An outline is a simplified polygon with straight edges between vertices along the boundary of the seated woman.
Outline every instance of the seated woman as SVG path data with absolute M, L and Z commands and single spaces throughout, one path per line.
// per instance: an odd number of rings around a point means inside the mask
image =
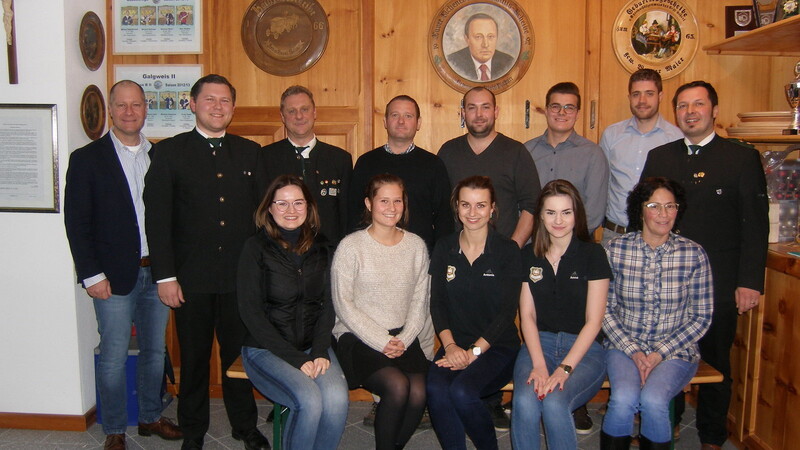
M 713 311 L 712 276 L 706 252 L 696 243 L 672 232 L 680 218 L 685 193 L 678 183 L 664 178 L 647 178 L 635 186 L 626 201 L 630 229 L 637 230 L 611 240 L 606 247 L 615 280 L 608 293 L 608 304 L 603 324 L 606 339 L 608 375 L 611 386 L 611 395 L 601 434 L 601 447 L 605 449 L 629 449 L 636 412 L 641 413 L 641 449 L 669 449 L 672 435 L 669 413 L 669 402 L 694 376 L 700 360 L 698 342 L 710 325 Z
M 491 414 L 480 399 L 497 392 L 510 381 L 519 340 L 515 323 L 516 301 L 522 279 L 519 248 L 515 242 L 497 233 L 491 224 L 495 209 L 495 192 L 489 177 L 473 176 L 459 182 L 453 192 L 451 204 L 464 230 L 442 238 L 435 246 L 431 262 L 431 315 L 442 346 L 437 353 L 428 375 L 428 404 L 432 425 L 443 449 L 466 449 L 466 433 L 478 449 L 498 448 Z
M 381 398 L 374 418 L 376 449 L 399 449 L 405 446 L 419 423 L 425 407 L 425 374 L 429 365 L 417 338 L 429 313 L 429 279 L 427 275 L 429 260 L 426 245 L 419 236 L 399 228 L 408 221 L 407 197 L 402 180 L 395 175 L 384 174 L 373 177 L 368 183 L 365 214 L 366 229 L 354 232 L 341 241 L 335 254 L 332 269 L 333 298 L 337 320 L 332 333 L 337 338 L 336 350 L 350 388 L 364 387 Z
M 245 243 L 238 267 L 238 293 L 239 311 L 248 331 L 241 354 L 244 368 L 255 387 L 268 398 L 290 408 L 282 438 L 284 448 L 336 449 L 343 433 L 349 404 L 349 393 L 339 364 L 331 348 L 331 331 L 335 320 L 330 290 L 330 263 L 332 251 L 318 231 L 320 227 L 316 203 L 302 180 L 292 175 L 282 175 L 271 184 L 255 215 L 256 225 L 261 229 Z
M 515 366 L 511 437 L 514 449 L 540 449 L 540 419 L 544 422 L 547 444 L 550 449 L 577 449 L 577 440 L 572 411 L 588 402 L 600 389 L 605 377 L 604 353 L 599 338 L 611 273 L 603 248 L 594 242 L 588 231 L 584 206 L 576 188 L 566 180 L 553 180 L 543 187 L 536 210 L 537 220 L 531 244 L 522 249 L 523 268 L 529 277 L 519 296 L 521 329 L 526 344 L 520 349 Z

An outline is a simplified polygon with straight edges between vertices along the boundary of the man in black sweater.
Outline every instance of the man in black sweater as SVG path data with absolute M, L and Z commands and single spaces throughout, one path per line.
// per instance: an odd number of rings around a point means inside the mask
M 366 195 L 365 190 L 371 177 L 386 173 L 396 175 L 403 179 L 408 197 L 409 221 L 408 230 L 422 237 L 430 252 L 439 238 L 452 232 L 454 228 L 453 216 L 449 206 L 450 184 L 444 163 L 435 155 L 415 145 L 413 140 L 420 127 L 420 111 L 417 102 L 409 96 L 401 95 L 392 99 L 386 106 L 384 124 L 388 134 L 387 143 L 359 157 L 354 168 L 349 197 L 350 218 L 347 229 L 352 230 L 363 227 L 362 217 L 365 207 L 364 199 Z
M 316 109 L 313 95 L 309 89 L 296 85 L 286 89 L 281 96 L 281 118 L 287 132 L 287 138 L 263 147 L 265 165 L 269 184 L 279 175 L 293 174 L 302 178 L 317 202 L 321 223 L 322 234 L 335 244 L 347 233 L 347 198 L 352 170 L 352 157 L 347 151 L 321 141 L 315 136 L 314 127 L 316 116 Z

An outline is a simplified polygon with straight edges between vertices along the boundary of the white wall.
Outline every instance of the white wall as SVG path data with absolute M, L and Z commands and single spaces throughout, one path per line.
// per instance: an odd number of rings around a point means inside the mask
M 63 214 L 25 213 L 0 213 L 0 333 L 0 412 L 81 415 L 95 405 L 93 351 L 98 341 L 92 302 L 75 283 L 74 270 L 64 230 Z M 102 19 L 108 36 L 104 0 L 83 0 L 79 2 L 64 0 L 17 0 L 15 4 L 19 85 L 8 84 L 5 54 L 0 59 L 0 103 L 17 103 L 57 104 L 58 121 L 58 152 L 60 203 L 63 209 L 64 181 L 70 152 L 89 142 L 80 124 L 79 109 L 82 92 L 91 83 L 107 93 L 105 64 L 96 72 L 89 71 L 83 63 L 78 46 L 78 27 L 85 12 L 93 9 Z

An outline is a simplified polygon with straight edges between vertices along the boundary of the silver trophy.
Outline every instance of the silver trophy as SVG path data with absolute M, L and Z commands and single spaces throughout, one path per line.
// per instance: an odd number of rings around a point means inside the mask
M 788 103 L 793 110 L 793 121 L 789 129 L 783 129 L 783 135 L 795 135 L 800 134 L 800 62 L 798 62 L 795 67 L 795 80 L 785 86 L 785 92 Z

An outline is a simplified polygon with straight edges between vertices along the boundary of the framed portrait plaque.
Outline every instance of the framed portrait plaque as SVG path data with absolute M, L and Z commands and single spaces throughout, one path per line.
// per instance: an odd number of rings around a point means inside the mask
M 55 213 L 59 212 L 58 150 L 56 104 L 0 104 L 0 212 L 36 212 Z
M 476 86 L 486 87 L 496 94 L 508 90 L 522 78 L 530 66 L 534 50 L 534 36 L 532 23 L 523 8 L 513 0 L 448 0 L 436 13 L 429 28 L 428 47 L 430 60 L 439 77 L 452 88 L 462 93 Z
M 113 0 L 113 54 L 202 54 L 202 0 Z
M 85 89 L 81 99 L 80 110 L 81 123 L 86 134 L 90 139 L 95 140 L 101 137 L 105 129 L 106 121 L 106 107 L 103 95 L 97 86 L 92 84 Z
M 694 57 L 698 47 L 698 27 L 695 15 L 684 2 L 677 0 L 658 2 L 644 2 L 640 0 L 631 0 L 620 12 L 616 19 L 612 32 L 613 47 L 620 64 L 631 73 L 643 68 L 650 68 L 660 73 L 662 79 L 667 79 L 675 76 L 689 66 Z

